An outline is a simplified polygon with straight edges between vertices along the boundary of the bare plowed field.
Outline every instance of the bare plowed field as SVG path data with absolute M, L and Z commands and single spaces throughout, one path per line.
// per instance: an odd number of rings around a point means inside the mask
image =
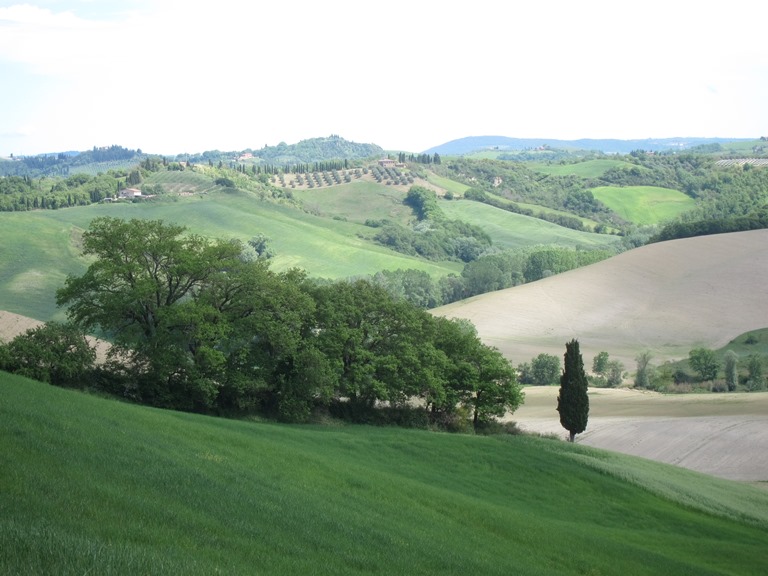
M 578 443 L 646 458 L 733 480 L 768 483 L 768 393 L 691 394 L 671 396 L 625 389 L 593 389 L 589 390 L 590 414 L 587 430 L 576 438 Z M 565 437 L 567 433 L 560 424 L 556 408 L 558 391 L 556 387 L 527 387 L 525 403 L 510 419 L 515 421 L 525 430 L 542 433 L 552 433 Z
M 685 358 L 693 347 L 719 348 L 746 331 L 768 327 L 768 229 L 663 242 L 641 247 L 596 264 L 516 287 L 486 294 L 435 309 L 437 315 L 466 318 L 473 322 L 484 342 L 497 347 L 516 364 L 527 361 L 542 352 L 563 356 L 566 341 L 577 338 L 587 366 L 598 352 L 607 351 L 612 358 L 621 360 L 631 372 L 635 367 L 634 358 L 642 351 L 651 351 L 654 365 L 668 359 Z

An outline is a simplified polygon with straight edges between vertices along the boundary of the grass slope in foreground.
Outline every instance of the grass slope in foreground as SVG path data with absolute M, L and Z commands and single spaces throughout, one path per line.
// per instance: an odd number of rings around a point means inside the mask
M 655 575 L 763 574 L 768 543 L 768 495 L 757 489 L 679 469 L 555 441 L 524 437 L 474 437 L 387 428 L 290 426 L 233 421 L 151 409 L 103 399 L 0 373 L 0 574 L 217 574 L 592 574 Z

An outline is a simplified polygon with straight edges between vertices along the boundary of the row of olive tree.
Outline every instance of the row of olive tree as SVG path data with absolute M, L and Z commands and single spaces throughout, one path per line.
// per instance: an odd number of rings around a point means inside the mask
M 166 222 L 96 218 L 83 236 L 84 254 L 93 260 L 83 276 L 69 277 L 57 294 L 58 305 L 66 306 L 69 319 L 82 332 L 100 331 L 112 342 L 108 362 L 99 369 L 96 381 L 104 388 L 147 404 L 191 411 L 234 413 L 263 412 L 287 421 L 305 421 L 317 407 L 335 408 L 352 418 L 371 413 L 382 404 L 404 410 L 415 398 L 425 421 L 450 427 L 463 417 L 477 426 L 518 407 L 523 398 L 512 367 L 497 350 L 482 344 L 472 324 L 435 317 L 367 281 L 324 283 L 313 282 L 301 271 L 273 272 L 266 258 L 244 258 L 240 241 L 206 239 Z M 20 353 L 6 354 L 6 366 L 19 366 Z M 26 374 L 38 376 L 28 368 Z

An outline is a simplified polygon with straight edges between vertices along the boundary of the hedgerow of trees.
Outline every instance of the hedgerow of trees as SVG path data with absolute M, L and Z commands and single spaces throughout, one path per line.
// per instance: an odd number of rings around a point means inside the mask
M 66 307 L 72 330 L 79 334 L 98 330 L 113 342 L 108 361 L 88 379 L 94 386 L 146 404 L 190 411 L 235 414 L 261 413 L 288 421 L 304 421 L 320 409 L 357 421 L 376 421 L 385 405 L 389 420 L 450 429 L 479 428 L 523 402 L 512 365 L 495 349 L 483 345 L 471 323 L 436 317 L 402 300 L 395 299 L 383 288 L 367 281 L 327 283 L 310 281 L 303 271 L 273 272 L 267 258 L 244 258 L 240 241 L 205 239 L 167 222 L 96 218 L 83 236 L 83 253 L 93 262 L 82 276 L 70 276 L 57 294 L 57 304 Z M 4 346 L 0 355 L 7 366 L 16 366 L 18 355 Z M 421 408 L 409 408 L 415 398 Z

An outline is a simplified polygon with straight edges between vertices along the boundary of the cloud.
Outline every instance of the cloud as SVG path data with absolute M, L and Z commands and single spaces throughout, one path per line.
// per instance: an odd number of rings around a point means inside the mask
M 348 138 L 416 151 L 465 135 L 496 134 L 533 137 L 649 137 L 716 132 L 736 136 L 768 131 L 768 113 L 761 103 L 768 99 L 768 49 L 761 39 L 761 19 L 748 17 L 762 5 L 748 0 L 732 0 L 728 10 L 650 0 L 637 6 L 597 0 L 519 4 L 480 0 L 468 3 L 392 0 L 382 5 L 341 0 L 262 2 L 115 1 L 41 0 L 0 8 L 0 64 L 13 62 L 46 80 L 44 87 L 10 73 L 7 82 L 19 86 L 12 94 L 0 94 L 0 126 L 38 126 L 26 141 L 73 141 L 67 148 L 115 143 L 164 152 L 245 148 L 336 133 Z M 28 103 L 9 102 L 29 87 Z

